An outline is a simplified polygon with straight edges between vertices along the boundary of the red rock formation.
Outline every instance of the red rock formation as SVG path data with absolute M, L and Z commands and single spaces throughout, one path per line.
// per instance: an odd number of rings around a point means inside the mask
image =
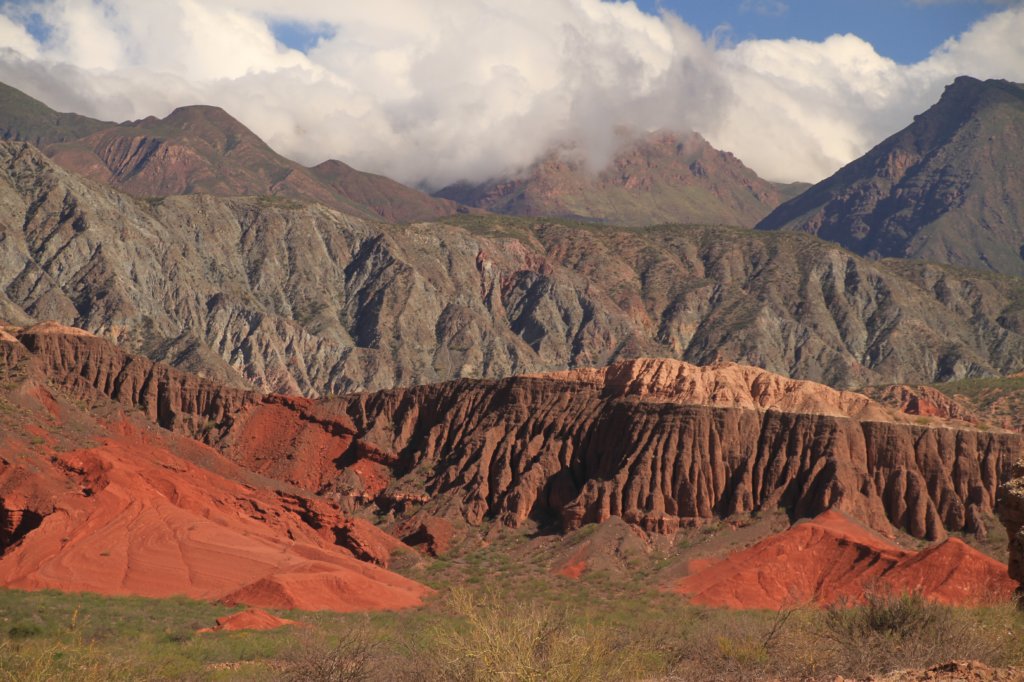
M 199 629 L 199 633 L 223 631 L 256 630 L 270 630 L 299 624 L 297 621 L 277 617 L 261 609 L 251 608 L 224 617 L 218 618 L 215 627 Z
M 651 532 L 671 532 L 687 521 L 783 507 L 795 518 L 813 516 L 834 507 L 884 531 L 893 525 L 921 538 L 942 538 L 946 529 L 980 531 L 993 510 L 996 489 L 1023 445 L 1020 435 L 937 424 L 921 425 L 862 396 L 735 365 L 701 368 L 666 359 L 616 363 L 608 368 L 512 378 L 500 381 L 468 381 L 346 397 L 317 407 L 329 415 L 344 411 L 357 426 L 357 437 L 397 456 L 399 483 L 406 472 L 429 472 L 426 488 L 434 511 L 457 510 L 473 524 L 490 515 L 516 526 L 530 516 L 556 516 L 569 529 L 617 515 Z
M 979 424 L 983 422 L 980 416 L 961 403 L 938 390 L 928 386 L 920 386 L 894 385 L 887 387 L 879 393 L 878 400 L 908 414 L 962 421 L 974 424 Z
M 53 589 L 162 597 L 175 595 L 276 608 L 326 609 L 340 611 L 405 608 L 419 605 L 431 590 L 365 560 L 383 564 L 398 541 L 362 521 L 346 518 L 327 502 L 305 495 L 281 492 L 282 484 L 257 477 L 201 443 L 155 427 L 133 416 L 119 415 L 113 403 L 104 402 L 104 423 L 44 387 L 43 379 L 69 357 L 84 358 L 97 383 L 117 395 L 153 398 L 151 418 L 169 417 L 171 425 L 196 414 L 177 410 L 195 408 L 202 414 L 213 406 L 228 418 L 232 407 L 253 399 L 229 391 L 227 400 L 193 377 L 184 379 L 160 366 L 150 366 L 140 380 L 131 362 L 112 374 L 100 351 L 106 342 L 45 327 L 23 336 L 28 345 L 0 339 L 0 357 L 7 359 L 0 374 L 10 378 L 0 395 L 0 535 L 0 585 L 21 589 Z M 44 358 L 39 354 L 44 349 L 64 349 Z
M 1016 586 L 1005 566 L 952 537 L 921 552 L 905 550 L 837 512 L 829 511 L 812 520 L 802 522 L 747 549 L 732 553 L 720 561 L 702 563 L 691 567 L 691 574 L 676 583 L 672 589 L 689 597 L 692 603 L 714 607 L 779 609 L 807 604 L 826 605 L 842 600 L 860 601 L 866 589 L 887 590 L 893 593 L 919 592 L 928 599 L 954 605 L 972 605 L 1003 602 L 1010 599 Z
M 428 516 L 417 523 L 411 524 L 411 530 L 403 536 L 403 541 L 408 545 L 420 549 L 433 556 L 438 557 L 447 554 L 451 548 L 454 536 L 454 530 L 450 522 L 442 518 L 437 518 Z
M 560 519 L 567 530 L 616 515 L 650 532 L 671 532 L 687 521 L 783 507 L 796 519 L 836 508 L 884 532 L 893 525 L 921 538 L 939 539 L 949 530 L 982 532 L 993 510 L 996 491 L 1024 442 L 1020 435 L 936 423 L 923 425 L 864 396 L 775 375 L 757 368 L 728 364 L 702 368 L 671 360 L 631 360 L 607 367 L 489 381 L 466 381 L 352 396 L 321 403 L 226 389 L 158 364 L 125 355 L 100 339 L 33 330 L 16 333 L 55 376 L 76 377 L 66 382 L 77 395 L 103 394 L 128 405 L 137 405 L 159 424 L 200 436 L 249 469 L 332 497 L 346 506 L 368 501 L 399 512 L 420 508 L 436 516 L 460 516 L 474 524 L 489 516 L 515 526 L 531 517 Z

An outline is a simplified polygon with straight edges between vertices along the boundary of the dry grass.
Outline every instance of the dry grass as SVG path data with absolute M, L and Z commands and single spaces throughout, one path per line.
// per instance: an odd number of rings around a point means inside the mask
M 517 593 L 451 588 L 425 609 L 381 614 L 282 613 L 307 625 L 266 632 L 231 632 L 195 635 L 195 629 L 212 621 L 224 609 L 186 600 L 150 600 L 1 591 L 0 599 L 0 680 L 115 680 L 130 679 L 249 680 L 437 680 L 476 681 L 701 680 L 834 679 L 837 674 L 859 679 L 907 668 L 922 669 L 956 659 L 974 659 L 993 667 L 1024 664 L 1024 619 L 1013 605 L 980 609 L 951 608 L 926 602 L 919 595 L 871 593 L 863 604 L 826 609 L 802 608 L 779 612 L 714 610 L 687 606 L 677 596 L 656 591 L 628 591 L 603 579 L 591 593 L 586 583 L 559 581 L 557 592 Z
M 494 594 L 479 596 L 463 589 L 455 589 L 448 597 L 447 606 L 460 621 L 437 626 L 433 631 L 434 652 L 437 668 L 430 673 L 438 679 L 472 682 L 488 680 L 503 682 L 577 682 L 636 679 L 643 674 L 638 648 L 635 643 L 618 638 L 605 629 L 599 630 L 589 623 L 573 621 L 568 612 L 534 602 L 515 602 L 504 600 Z

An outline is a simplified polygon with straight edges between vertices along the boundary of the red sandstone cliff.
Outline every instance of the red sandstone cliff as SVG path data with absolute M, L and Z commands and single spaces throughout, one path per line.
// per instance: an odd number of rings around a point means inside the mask
M 834 507 L 883 531 L 893 525 L 919 537 L 941 538 L 947 530 L 982 531 L 994 508 L 996 490 L 1021 450 L 1021 435 L 942 425 L 921 425 L 858 394 L 846 393 L 736 365 L 702 368 L 666 360 L 617 363 L 608 368 L 492 381 L 462 381 L 407 390 L 347 396 L 318 408 L 348 414 L 356 425 L 359 438 L 396 457 L 397 486 L 414 473 L 425 478 L 425 488 L 439 512 L 457 507 L 471 523 L 493 515 L 514 526 L 530 516 L 557 516 L 568 529 L 617 515 L 650 531 L 669 532 L 687 522 L 783 506 L 794 517 L 812 516 Z
M 514 527 L 530 517 L 560 521 L 566 529 L 617 515 L 651 532 L 672 532 L 682 524 L 740 513 L 784 507 L 795 519 L 838 509 L 884 532 L 894 526 L 922 538 L 943 538 L 947 530 L 984 532 L 994 508 L 997 488 L 1020 452 L 1024 435 L 936 423 L 925 425 L 859 395 L 732 364 L 701 368 L 668 359 L 620 362 L 609 367 L 487 381 L 466 380 L 409 389 L 350 395 L 331 401 L 316 402 L 221 389 L 213 383 L 122 353 L 98 338 L 46 332 L 37 328 L 16 332 L 24 344 L 81 396 L 92 390 L 139 407 L 160 424 L 205 438 L 241 465 L 350 505 L 366 502 L 408 513 L 419 509 L 476 523 L 493 516 Z

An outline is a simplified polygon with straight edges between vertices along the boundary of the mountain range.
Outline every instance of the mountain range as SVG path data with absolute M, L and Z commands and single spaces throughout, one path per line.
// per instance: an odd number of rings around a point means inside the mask
M 323 204 L 350 215 L 391 222 L 409 222 L 451 215 L 459 209 L 452 201 L 434 198 L 382 176 L 361 172 L 339 161 L 329 160 L 309 169 L 278 154 L 250 130 L 220 108 L 200 105 L 181 107 L 162 120 L 155 117 L 119 124 L 104 122 L 72 114 L 60 114 L 11 87 L 0 84 L 0 138 L 29 141 L 42 149 L 60 165 L 79 175 L 109 185 L 141 198 L 185 194 L 208 194 L 218 196 L 270 196 Z
M 230 383 L 312 395 L 422 383 L 464 376 L 494 377 L 591 365 L 644 355 L 706 363 L 721 357 L 843 387 L 890 382 L 928 382 L 1019 370 L 1024 351 L 1021 291 L 1014 278 L 935 265 L 870 261 L 805 235 L 765 233 L 739 228 L 670 226 L 636 230 L 527 219 L 469 215 L 453 222 L 396 226 L 362 220 L 324 207 L 269 198 L 220 198 L 201 194 L 141 200 L 76 177 L 26 143 L 0 143 L 0 199 L 5 207 L 0 244 L 0 316 L 17 324 L 50 319 L 108 336 L 132 349 Z
M 736 526 L 780 513 L 790 530 L 769 537 L 770 522 L 752 546 L 655 571 L 664 588 L 710 606 L 785 608 L 789 582 L 814 604 L 829 604 L 872 579 L 927 588 L 927 597 L 954 603 L 979 603 L 989 593 L 1005 598 L 1024 574 L 1024 491 L 1017 381 L 1024 366 L 1024 231 L 1019 143 L 1024 124 L 1024 87 L 961 77 L 914 123 L 814 187 L 773 185 L 695 133 L 659 132 L 627 138 L 604 170 L 591 168 L 579 149 L 564 145 L 510 176 L 444 188 L 436 196 L 331 160 L 309 168 L 285 158 L 222 109 L 198 105 L 119 125 L 56 111 L 8 86 L 0 87 L 0 495 L 0 585 L 199 598 L 274 608 L 361 610 L 409 608 L 431 599 L 430 587 L 390 569 L 488 548 L 493 537 L 511 533 L 533 548 L 545 534 L 577 540 L 551 562 L 551 573 L 572 581 L 638 537 L 644 552 L 695 539 L 721 521 Z M 985 547 L 990 538 L 1008 547 L 1009 569 L 961 541 Z M 998 539 L 997 514 L 1009 530 L 1009 543 Z

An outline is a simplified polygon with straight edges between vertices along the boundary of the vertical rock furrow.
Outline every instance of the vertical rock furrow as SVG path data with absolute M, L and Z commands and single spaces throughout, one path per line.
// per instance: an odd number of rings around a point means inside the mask
M 727 378 L 704 384 L 691 378 L 678 385 L 713 387 L 704 404 L 691 404 L 685 397 L 673 398 L 667 389 L 648 390 L 641 381 L 621 379 L 626 363 L 608 369 L 491 381 L 472 381 L 342 398 L 331 405 L 352 417 L 359 437 L 381 437 L 380 445 L 413 455 L 436 481 L 437 505 L 454 495 L 471 501 L 464 514 L 473 523 L 489 516 L 517 526 L 530 517 L 560 519 L 565 529 L 617 515 L 652 532 L 671 532 L 682 524 L 782 507 L 795 517 L 812 516 L 834 507 L 882 530 L 895 526 L 921 538 L 938 539 L 948 531 L 982 532 L 994 511 L 996 486 L 1008 477 L 1010 464 L 1021 450 L 1021 435 L 915 424 L 899 412 L 888 417 L 863 399 L 837 398 L 852 411 L 848 416 L 836 410 L 763 409 L 737 402 Z M 746 382 L 747 390 L 770 391 L 777 379 Z M 770 394 L 756 393 L 759 404 L 774 404 Z M 781 387 L 788 400 L 796 400 L 792 386 Z M 380 426 L 402 421 L 400 429 Z M 801 398 L 794 405 L 812 404 Z

